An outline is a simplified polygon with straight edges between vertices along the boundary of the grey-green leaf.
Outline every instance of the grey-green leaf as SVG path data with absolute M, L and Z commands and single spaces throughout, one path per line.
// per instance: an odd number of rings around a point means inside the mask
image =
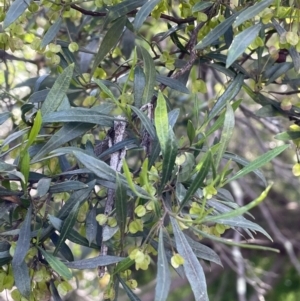
M 211 2 L 205 1 L 201 1 L 197 3 L 192 7 L 192 13 L 193 13 L 204 10 L 205 9 L 210 7 L 215 3 Z
M 168 262 L 165 251 L 163 233 L 163 229 L 161 226 L 159 236 L 158 250 L 157 269 L 156 285 L 155 292 L 155 301 L 163 301 L 167 300 L 171 282 L 171 276 Z
M 11 113 L 9 112 L 3 112 L 5 113 L 1 113 L 0 116 L 0 125 L 2 125 L 11 115 Z
M 186 276 L 190 284 L 194 294 L 195 301 L 208 301 L 208 298 L 206 281 L 202 266 L 200 264 L 197 258 L 179 226 L 175 218 L 170 217 L 174 234 L 177 249 L 179 253 L 184 259 L 184 264 L 183 264 Z
M 195 49 L 199 49 L 197 50 L 203 49 L 208 46 L 210 45 L 222 36 L 228 29 L 233 23 L 238 15 L 241 13 L 239 12 L 237 12 L 218 25 L 205 36 L 195 47 Z
M 238 93 L 241 89 L 244 81 L 244 77 L 242 74 L 238 74 L 235 78 L 230 84 L 227 88 L 225 92 L 221 95 L 209 113 L 208 120 L 209 121 L 210 121 L 216 116 L 220 113 L 225 106 L 227 102 L 231 101 Z
M 117 276 L 125 291 L 130 301 L 141 301 L 139 297 L 133 293 L 133 291 L 129 288 L 124 280 L 119 276 Z
M 156 73 L 154 62 L 151 56 L 148 51 L 144 48 L 140 46 L 140 51 L 142 55 L 144 64 L 144 69 L 146 84 L 144 91 L 143 98 L 143 104 L 150 102 L 154 92 L 155 81 Z
M 56 255 L 58 252 L 63 242 L 65 242 L 66 239 L 68 234 L 73 227 L 77 219 L 77 217 L 80 205 L 78 201 L 67 216 L 61 228 L 59 239 L 58 241 L 55 249 L 53 255 Z
M 190 92 L 184 84 L 180 81 L 176 79 L 165 76 L 158 74 L 156 76 L 156 80 L 161 83 L 175 90 L 186 94 L 190 94 Z
M 100 256 L 86 259 L 74 261 L 72 262 L 66 263 L 66 266 L 72 269 L 77 269 L 81 270 L 86 269 L 93 269 L 98 267 L 99 266 L 106 266 L 117 263 L 123 260 L 125 258 L 123 257 L 112 256 L 106 255 L 108 256 Z
M 146 83 L 145 75 L 142 68 L 138 65 L 137 65 L 134 70 L 134 105 L 138 108 L 140 108 L 142 105 L 142 98 L 144 91 L 144 90 Z
M 11 5 L 10 5 L 5 17 L 3 24 L 3 29 L 7 28 L 10 25 L 19 18 L 22 14 L 27 8 L 30 4 L 32 0 L 26 0 L 28 1 L 22 0 L 16 0 L 14 1 L 13 1 Z
M 105 114 L 102 114 L 92 109 L 82 108 L 71 108 L 73 109 L 54 112 L 53 112 L 46 114 L 43 118 L 43 123 L 62 122 L 79 122 L 97 124 L 102 126 L 111 127 L 113 124 L 114 118 Z
M 48 113 L 56 111 L 60 105 L 64 98 L 69 88 L 70 83 L 73 75 L 74 65 L 75 64 L 72 64 L 69 66 L 59 75 L 54 84 L 47 95 L 47 96 L 41 108 L 41 110 L 43 117 Z
M 225 182 L 224 184 L 228 183 L 239 178 L 244 176 L 249 173 L 261 167 L 270 161 L 277 156 L 282 152 L 290 146 L 288 145 L 281 145 L 265 153 L 259 157 L 239 171 L 232 177 Z
M 30 294 L 31 290 L 31 280 L 29 274 L 29 270 L 25 261 L 24 261 L 19 264 L 12 262 L 12 266 L 15 284 L 22 296 L 23 296 L 29 299 Z
M 121 234 L 121 242 L 122 240 L 125 232 L 127 215 L 127 200 L 128 200 L 125 186 L 123 185 L 118 176 L 117 177 L 116 181 L 117 185 L 115 197 L 116 197 L 115 203 L 117 219 Z
M 89 243 L 90 244 L 95 241 L 97 233 L 97 228 L 96 213 L 96 209 L 94 206 L 88 213 L 86 219 L 86 237 Z
M 81 123 L 74 122 L 72 123 L 68 123 L 63 125 L 63 127 L 50 138 L 50 139 L 34 157 L 32 158 L 31 163 L 37 162 L 37 161 L 41 159 L 47 154 L 56 149 L 60 146 L 84 134 L 94 126 L 93 124 Z
M 136 31 L 138 31 L 154 8 L 161 0 L 151 0 L 147 2 L 140 8 L 140 9 L 136 15 L 135 18 L 133 25 Z
M 235 124 L 235 121 L 234 112 L 230 104 L 228 102 L 227 104 L 227 108 L 225 116 L 224 125 L 220 141 L 220 145 L 217 152 L 217 156 L 216 159 L 214 163 L 216 168 L 217 169 L 220 162 L 231 140 Z
M 121 18 L 115 21 L 115 22 L 107 32 L 102 41 L 98 52 L 95 58 L 93 66 L 91 71 L 91 75 L 93 75 L 96 69 L 108 53 L 110 51 L 116 46 L 123 32 L 124 27 L 127 19 L 126 17 L 121 17 Z
M 226 68 L 230 67 L 241 54 L 243 54 L 246 49 L 253 41 L 258 35 L 259 32 L 262 26 L 260 23 L 246 29 L 240 33 L 236 36 L 235 37 L 228 51 L 228 55 L 226 61 Z
M 142 112 L 137 108 L 133 106 L 130 106 L 131 108 L 137 115 L 141 121 L 146 130 L 150 135 L 152 139 L 155 139 L 156 137 L 155 130 L 153 125 L 148 117 Z
M 41 48 L 43 48 L 45 47 L 55 38 L 61 27 L 62 22 L 62 18 L 60 16 L 55 22 L 55 23 L 51 25 L 46 33 L 43 38 L 41 42 Z
M 32 210 L 32 206 L 31 204 L 27 210 L 26 216 L 22 225 L 20 229 L 19 236 L 18 240 L 13 259 L 13 263 L 17 265 L 21 265 L 21 264 L 24 260 L 28 250 L 29 250 L 31 237 L 31 220 Z
M 39 180 L 37 186 L 37 195 L 40 197 L 45 196 L 48 191 L 50 187 L 51 182 L 51 178 L 43 178 Z
M 254 3 L 256 4 L 254 5 L 252 5 L 245 10 L 237 17 L 235 22 L 234 22 L 233 26 L 236 27 L 240 25 L 246 21 L 256 16 L 260 13 L 267 7 L 271 5 L 274 1 L 275 0 L 263 0 L 259 2 Z

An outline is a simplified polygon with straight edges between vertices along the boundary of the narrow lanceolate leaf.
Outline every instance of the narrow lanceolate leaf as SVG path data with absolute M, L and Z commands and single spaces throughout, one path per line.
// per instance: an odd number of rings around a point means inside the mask
M 55 22 L 55 23 L 51 25 L 46 33 L 43 38 L 41 42 L 41 48 L 43 48 L 45 47 L 55 38 L 61 27 L 62 22 L 62 18 L 60 16 Z
M 168 136 L 165 147 L 165 150 L 163 154 L 162 172 L 161 185 L 161 189 L 163 189 L 165 185 L 170 179 L 171 178 L 174 167 L 177 154 L 177 149 L 178 149 L 175 135 L 171 127 L 169 127 Z
M 118 4 L 113 6 L 109 9 L 109 12 L 105 21 L 104 27 L 110 22 L 114 21 L 115 20 L 120 17 L 124 16 L 128 13 L 145 4 L 148 0 L 125 0 Z
M 163 301 L 167 300 L 171 282 L 171 276 L 168 262 L 165 251 L 163 234 L 163 230 L 164 229 L 160 228 L 159 238 L 158 249 L 157 272 L 155 294 L 155 301 Z
M 227 102 L 231 101 L 238 93 L 241 89 L 244 81 L 244 77 L 242 74 L 238 74 L 235 78 L 230 84 L 227 88 L 225 92 L 219 97 L 216 103 L 210 112 L 208 117 L 208 121 L 210 121 L 216 116 L 220 113 L 225 106 Z
M 20 166 L 20 170 L 24 177 L 24 181 L 22 183 L 23 189 L 25 190 L 27 186 L 29 176 L 30 166 L 30 158 L 28 150 L 25 149 L 25 150 L 21 152 L 20 160 L 19 164 Z
M 239 171 L 232 177 L 225 182 L 224 185 L 232 181 L 242 177 L 251 172 L 261 167 L 276 157 L 282 152 L 290 146 L 288 145 L 282 145 L 273 149 L 262 155 L 249 164 Z
M 43 116 L 51 112 L 53 112 L 57 110 L 64 98 L 69 88 L 70 83 L 72 78 L 74 68 L 74 64 L 72 64 L 69 66 L 59 75 L 54 84 L 47 95 L 47 96 L 41 108 L 41 112 Z
M 62 301 L 62 300 L 58 292 L 53 280 L 50 280 L 50 289 L 51 295 L 53 299 L 53 301 Z
M 135 19 L 133 24 L 135 29 L 136 30 L 138 31 L 150 14 L 155 6 L 162 0 L 151 0 L 147 2 L 140 8 L 140 9 L 136 15 Z
M 0 116 L 0 125 L 4 123 L 11 115 L 11 113 L 9 112 L 3 112 L 5 113 L 1 113 Z
M 66 266 L 72 269 L 77 269 L 81 270 L 86 269 L 93 269 L 98 267 L 99 266 L 106 266 L 117 263 L 123 260 L 125 258 L 123 257 L 112 256 L 106 255 L 108 256 L 100 256 L 92 258 L 75 261 L 67 263 L 66 262 Z
M 190 92 L 184 84 L 178 80 L 165 76 L 158 74 L 156 76 L 156 80 L 161 83 L 177 91 L 187 94 L 191 93 Z
M 31 290 L 31 279 L 29 274 L 29 270 L 25 261 L 24 261 L 20 263 L 22 264 L 17 264 L 13 262 L 12 263 L 12 267 L 14 278 L 15 284 L 18 290 L 20 291 L 21 295 L 29 299 L 30 294 Z
M 194 295 L 196 301 L 208 301 L 207 288 L 206 281 L 202 266 L 200 264 L 190 245 L 189 244 L 179 226 L 175 218 L 170 217 L 174 234 L 177 249 L 179 253 L 184 259 L 184 264 L 183 264 L 186 276 L 190 284 L 193 291 Z
M 212 6 L 215 3 L 206 1 L 202 1 L 197 3 L 193 6 L 192 10 L 192 14 L 193 13 L 204 10 L 205 9 Z
M 46 155 L 60 146 L 84 134 L 94 126 L 93 124 L 82 123 L 72 122 L 73 123 L 68 123 L 63 125 L 63 127 L 50 138 L 50 139 L 34 157 L 33 159 L 32 157 L 31 163 L 34 163 L 40 160 Z
M 247 29 L 240 33 L 236 36 L 235 37 L 228 51 L 228 55 L 226 61 L 226 68 L 230 67 L 240 55 L 242 55 L 246 49 L 253 41 L 256 37 L 257 37 L 262 25 L 259 23 Z
M 134 103 L 135 107 L 140 108 L 142 105 L 142 98 L 144 91 L 145 86 L 146 84 L 146 80 L 145 75 L 142 68 L 141 67 L 137 65 L 134 70 Z
M 57 112 L 52 112 L 46 115 L 43 119 L 43 123 L 62 122 L 79 122 L 97 124 L 102 126 L 111 127 L 113 124 L 114 118 L 105 114 L 102 114 L 92 109 L 82 108 L 71 108 L 73 109 L 59 111 Z
M 228 146 L 232 136 L 235 123 L 234 112 L 230 104 L 228 102 L 227 107 L 226 113 L 225 115 L 224 126 L 221 137 L 220 143 L 220 147 L 218 148 L 217 157 L 214 163 L 217 169 L 220 162 Z
M 39 110 L 36 115 L 35 119 L 34 120 L 34 124 L 30 132 L 28 140 L 25 148 L 29 148 L 32 145 L 36 138 L 41 128 L 42 122 L 42 118 L 40 110 Z
M 20 0 L 17 0 L 13 1 L 11 5 L 10 5 L 5 17 L 3 24 L 3 29 L 7 28 L 8 26 L 18 19 L 27 8 L 30 4 L 32 0 L 26 0 L 28 1 Z
M 200 162 L 199 170 L 200 169 L 198 173 L 191 184 L 187 191 L 185 196 L 181 203 L 180 210 L 181 210 L 194 194 L 197 190 L 199 188 L 200 188 L 207 175 L 210 168 L 211 162 L 211 157 L 210 153 L 206 153 L 206 154 L 202 160 L 203 160 L 201 164 Z
M 143 96 L 143 104 L 144 104 L 148 103 L 151 99 L 153 95 L 154 91 L 155 81 L 156 72 L 154 62 L 150 54 L 149 55 L 149 51 L 142 47 L 138 48 L 140 49 L 143 59 L 144 65 L 144 71 L 145 75 L 146 83 Z
M 195 47 L 195 49 L 202 49 L 210 45 L 221 37 L 228 29 L 232 25 L 236 18 L 240 13 L 241 12 L 238 12 L 232 15 L 224 21 L 222 22 L 206 35 Z
M 96 213 L 96 209 L 94 206 L 88 213 L 86 219 L 86 237 L 89 242 L 89 245 L 91 245 L 91 243 L 95 241 L 97 233 L 97 228 Z
M 205 245 L 193 240 L 193 239 L 186 235 L 185 236 L 188 242 L 196 256 L 196 257 L 209 261 L 213 262 L 222 266 L 222 264 L 220 258 L 215 251 Z
M 162 93 L 159 91 L 157 100 L 157 104 L 155 110 L 155 122 L 156 132 L 161 148 L 162 151 L 165 152 L 167 140 L 168 140 L 168 133 L 169 129 L 168 116 L 166 102 Z
M 55 249 L 53 255 L 56 255 L 58 252 L 62 243 L 64 243 L 68 235 L 68 234 L 73 227 L 77 219 L 77 217 L 79 209 L 79 203 L 78 201 L 72 209 L 70 213 L 66 218 L 61 228 L 59 239 L 58 241 Z
M 102 81 L 98 79 L 93 79 L 94 82 L 99 86 L 102 91 L 106 94 L 116 103 L 118 103 L 118 101 L 113 94 L 109 88 L 105 85 L 104 81 Z
M 118 277 L 118 278 L 124 289 L 130 301 L 141 301 L 141 299 L 136 295 L 134 293 L 127 285 L 125 281 L 119 276 Z
M 31 221 L 32 209 L 32 205 L 30 205 L 27 211 L 27 213 L 23 223 L 20 229 L 19 236 L 17 243 L 17 244 L 12 262 L 16 265 L 21 265 L 22 261 L 23 262 L 28 251 L 30 246 L 31 234 Z
M 117 182 L 116 180 L 117 185 L 115 197 L 116 198 L 115 202 L 116 212 L 117 219 L 121 234 L 121 238 L 123 241 L 126 226 L 127 212 L 127 198 L 126 189 L 120 180 L 118 176 L 117 177 Z
M 89 187 L 84 183 L 79 181 L 75 181 L 69 180 L 71 181 L 65 181 L 60 183 L 54 184 L 54 185 L 50 187 L 49 192 L 51 193 L 55 193 L 66 192 L 74 190 L 79 190 Z
M 235 22 L 234 22 L 233 26 L 236 27 L 240 25 L 246 21 L 256 16 L 260 13 L 267 7 L 271 5 L 274 1 L 275 0 L 263 0 L 259 2 L 258 2 L 254 5 L 252 5 L 245 10 L 237 17 Z
M 72 273 L 65 264 L 58 259 L 58 258 L 47 252 L 43 249 L 39 247 L 38 247 L 40 251 L 53 270 L 66 280 L 70 280 L 72 277 Z
M 98 52 L 95 58 L 95 59 L 91 72 L 92 77 L 96 69 L 102 61 L 107 54 L 116 46 L 123 32 L 124 27 L 127 19 L 126 17 L 121 17 L 121 18 L 115 21 L 115 22 L 107 32 L 102 41 Z
M 156 137 L 155 130 L 153 125 L 148 117 L 142 112 L 137 108 L 133 106 L 130 106 L 131 108 L 137 115 L 141 121 L 146 130 L 150 135 L 152 139 L 155 139 Z

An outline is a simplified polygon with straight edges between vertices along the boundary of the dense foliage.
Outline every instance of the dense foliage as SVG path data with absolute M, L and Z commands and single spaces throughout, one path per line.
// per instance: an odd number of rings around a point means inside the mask
M 273 0 L 228 2 L 224 1 L 170 0 L 107 0 L 81 1 L 43 0 L 39 2 L 19 0 L 11 2 L 1 0 L 0 15 L 0 53 L 4 72 L 0 75 L 1 93 L 1 124 L 11 124 L 6 132 L 3 126 L 0 160 L 1 235 L 0 248 L 0 290 L 11 289 L 11 297 L 16 300 L 58 300 L 71 289 L 72 278 L 83 279 L 83 273 L 76 271 L 90 269 L 107 281 L 103 299 L 118 300 L 118 291 L 121 286 L 131 300 L 140 300 L 135 291 L 138 285 L 134 270 L 148 271 L 151 263 L 157 262 L 155 300 L 167 300 L 171 281 L 171 268 L 188 280 L 196 300 L 208 300 L 207 286 L 202 264 L 208 262 L 221 265 L 221 260 L 215 250 L 200 242 L 205 238 L 220 244 L 265 250 L 273 249 L 250 243 L 239 243 L 223 237 L 227 230 L 234 229 L 252 238 L 254 233 L 259 232 L 272 239 L 263 228 L 242 215 L 263 201 L 271 187 L 260 169 L 290 146 L 281 141 L 294 140 L 297 147 L 300 134 L 298 123 L 300 114 L 297 101 L 300 65 L 300 41 L 298 37 L 300 12 L 298 5 Z M 243 157 L 227 150 L 234 139 L 235 112 L 243 103 L 242 95 L 262 106 L 256 113 L 257 117 L 284 115 L 297 123 L 277 136 L 278 144 L 250 162 Z M 229 184 L 253 172 L 261 194 L 244 206 L 237 204 L 229 189 Z M 294 175 L 300 175 L 300 164 L 296 163 L 293 170 Z

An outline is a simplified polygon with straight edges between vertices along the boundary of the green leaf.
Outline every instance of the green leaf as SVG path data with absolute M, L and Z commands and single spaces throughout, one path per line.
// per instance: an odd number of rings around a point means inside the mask
M 20 161 L 19 163 L 20 171 L 23 175 L 24 176 L 24 180 L 22 182 L 22 187 L 24 191 L 26 190 L 28 182 L 30 167 L 30 158 L 28 150 L 25 149 L 25 150 L 21 152 Z
M 29 127 L 24 129 L 23 129 L 15 132 L 10 135 L 6 138 L 4 140 L 1 145 L 1 148 L 3 148 L 10 143 L 15 140 L 22 136 L 28 132 L 30 128 Z
M 241 54 L 243 54 L 246 49 L 253 41 L 258 35 L 262 26 L 260 23 L 246 29 L 234 37 L 234 39 L 228 51 L 228 54 L 226 62 L 226 68 L 229 68 Z
M 148 0 L 125 0 L 118 4 L 111 7 L 110 8 L 105 21 L 104 26 L 105 27 L 108 23 L 113 21 L 120 17 L 124 16 L 128 13 L 134 10 L 139 7 L 143 6 L 147 1 Z
M 225 182 L 224 185 L 232 181 L 242 177 L 251 172 L 263 166 L 274 158 L 278 156 L 278 155 L 289 147 L 289 145 L 282 145 L 273 149 L 262 155 L 256 159 L 248 165 L 239 171 L 232 177 Z
M 41 112 L 39 109 L 34 120 L 34 123 L 29 135 L 29 137 L 25 147 L 26 149 L 30 147 L 32 145 L 36 138 L 41 128 L 42 122 L 42 117 Z
M 65 264 L 58 259 L 58 258 L 47 252 L 40 247 L 38 247 L 40 251 L 53 270 L 56 272 L 62 277 L 67 280 L 69 280 L 73 277 L 72 274 L 72 273 Z
M 118 101 L 110 90 L 104 83 L 105 82 L 98 79 L 93 79 L 94 82 L 99 86 L 102 91 L 106 94 L 117 104 L 118 104 Z
M 154 91 L 156 72 L 154 62 L 150 54 L 149 55 L 149 51 L 142 47 L 139 48 L 139 49 L 142 55 L 144 64 L 144 69 L 146 85 L 144 89 L 143 100 L 143 104 L 149 103 L 154 93 Z
M 130 106 L 133 112 L 134 111 L 141 121 L 146 130 L 149 134 L 153 140 L 156 139 L 156 136 L 154 127 L 149 118 L 142 112 L 137 108 L 133 106 Z
M 86 237 L 89 243 L 89 245 L 93 242 L 95 241 L 97 234 L 97 228 L 96 213 L 96 209 L 94 206 L 88 213 L 86 219 Z
M 128 257 L 124 259 L 118 263 L 116 267 L 115 267 L 113 271 L 113 275 L 115 275 L 128 269 L 135 263 L 135 260 L 130 259 L 130 257 Z
M 162 92 L 159 91 L 157 100 L 157 104 L 155 110 L 155 122 L 156 132 L 161 148 L 162 152 L 164 153 L 166 149 L 166 144 L 169 137 L 168 135 L 169 129 L 168 115 L 167 110 L 166 101 L 162 93 Z
M 100 64 L 104 58 L 117 44 L 123 32 L 124 27 L 127 19 L 126 17 L 122 17 L 115 21 L 115 22 L 107 32 L 102 41 L 100 47 L 96 56 L 95 57 L 94 63 L 91 71 L 91 75 L 92 77 L 96 69 Z
M 50 283 L 50 288 L 49 286 L 51 294 L 51 295 L 53 299 L 53 301 L 62 301 L 62 300 L 58 292 L 53 280 L 51 278 Z
M 6 14 L 3 24 L 3 29 L 7 28 L 10 25 L 18 19 L 27 8 L 30 4 L 32 0 L 26 0 L 28 1 L 20 0 L 14 0 L 10 6 L 9 4 L 9 8 Z
M 271 5 L 274 1 L 275 0 L 263 0 L 259 2 L 257 2 L 253 5 L 252 5 L 245 10 L 237 17 L 235 22 L 234 22 L 233 26 L 236 27 L 240 25 L 246 21 L 252 18 L 257 16 L 260 13 L 267 7 Z
M 162 171 L 161 184 L 160 183 L 161 190 L 163 190 L 166 183 L 169 181 L 173 171 L 178 149 L 175 135 L 171 127 L 169 125 L 168 135 L 167 142 L 166 140 L 165 150 L 163 153 Z
M 231 140 L 235 124 L 235 121 L 234 112 L 230 104 L 228 102 L 227 104 L 227 108 L 225 116 L 224 126 L 221 137 L 220 141 L 220 145 L 217 152 L 217 157 L 214 163 L 217 169 L 220 162 Z
M 59 251 L 60 254 L 68 261 L 74 261 L 74 257 L 72 252 L 68 245 L 64 242 L 60 243 L 60 240 L 60 236 L 55 232 L 53 232 L 50 236 L 50 238 L 54 245 L 57 246 L 59 242 L 60 244 Z
M 157 269 L 156 285 L 155 292 L 155 301 L 163 301 L 167 300 L 171 282 L 171 276 L 168 262 L 165 251 L 163 233 L 163 229 L 161 226 L 159 236 L 158 250 Z
M 31 279 L 29 274 L 29 270 L 25 261 L 24 261 L 19 264 L 12 262 L 12 267 L 14 278 L 15 284 L 21 295 L 29 299 L 29 298 L 31 291 Z
M 99 266 L 106 266 L 117 263 L 123 260 L 125 258 L 121 257 L 113 256 L 106 255 L 104 256 L 99 256 L 87 259 L 79 260 L 67 263 L 66 262 L 66 266 L 72 269 L 77 269 L 81 270 L 86 269 L 93 269 L 98 267 Z
M 70 83 L 73 75 L 74 65 L 75 64 L 72 64 L 69 66 L 59 75 L 54 84 L 47 95 L 47 96 L 41 108 L 41 112 L 43 116 L 51 112 L 53 112 L 57 110 L 64 98 L 69 88 Z
M 195 301 L 208 301 L 207 288 L 205 277 L 202 266 L 200 264 L 197 258 L 183 233 L 180 229 L 176 219 L 170 216 L 171 221 L 175 239 L 177 249 L 179 254 L 184 258 L 184 262 L 183 267 L 184 265 L 185 274 L 190 284 L 194 294 Z
M 69 232 L 73 227 L 77 219 L 77 217 L 79 209 L 79 202 L 77 202 L 70 212 L 69 214 L 64 221 L 60 232 L 59 241 L 58 241 L 55 249 L 53 255 L 55 256 L 58 252 L 63 242 L 65 242 L 66 239 Z
M 190 144 L 191 146 L 195 137 L 195 129 L 191 120 L 188 120 L 187 127 L 187 135 L 189 139 Z
M 62 24 L 62 19 L 60 16 L 49 28 L 45 35 L 44 36 L 41 42 L 41 48 L 43 48 L 47 46 L 56 36 L 60 29 Z
M 30 246 L 31 234 L 31 225 L 32 209 L 32 205 L 30 205 L 27 211 L 26 216 L 22 225 L 20 229 L 18 240 L 14 255 L 12 262 L 16 265 L 21 265 L 25 258 Z
M 211 45 L 212 44 L 222 36 L 228 29 L 232 25 L 236 18 L 241 12 L 237 12 L 218 25 L 205 36 L 195 47 L 195 49 L 199 50 Z
M 123 279 L 119 276 L 117 276 L 125 291 L 130 301 L 141 301 L 139 297 L 134 294 L 132 290 L 128 287 Z
M 186 94 L 190 94 L 190 92 L 184 84 L 180 81 L 176 79 L 175 79 L 165 76 L 158 74 L 156 76 L 156 81 L 157 81 L 175 90 Z
M 56 149 L 60 146 L 84 134 L 94 126 L 93 124 L 90 124 L 73 122 L 72 123 L 68 123 L 63 125 L 63 127 L 50 138 L 50 139 L 33 158 L 32 157 L 31 163 L 35 163 L 42 159 L 45 155 Z
M 140 9 L 136 15 L 134 21 L 133 25 L 136 31 L 138 31 L 150 14 L 154 8 L 161 0 L 152 0 L 147 2 L 140 8 Z
M 197 3 L 192 7 L 192 13 L 198 12 L 210 7 L 214 5 L 214 3 L 213 2 L 201 1 Z
M 280 133 L 274 136 L 275 139 L 284 141 L 291 140 L 299 139 L 300 137 L 300 131 L 288 131 Z
M 120 180 L 118 176 L 117 176 L 116 180 L 116 184 L 117 184 L 115 197 L 116 197 L 115 203 L 116 211 L 116 215 L 121 234 L 121 238 L 123 241 L 126 226 L 127 216 L 127 202 L 128 198 L 127 197 L 126 189 Z
M 211 163 L 211 156 L 209 152 L 207 152 L 200 163 L 198 165 L 199 172 L 198 172 L 193 181 L 188 189 L 184 198 L 181 203 L 180 207 L 180 211 L 194 194 L 197 190 L 203 183 L 209 171 Z
M 244 77 L 242 74 L 238 74 L 235 78 L 230 84 L 227 88 L 225 92 L 221 95 L 209 113 L 208 119 L 208 123 L 210 121 L 216 116 L 220 113 L 225 106 L 227 102 L 231 101 L 238 93 L 242 87 L 244 79 Z
M 43 123 L 62 122 L 79 122 L 97 124 L 102 126 L 111 127 L 113 124 L 114 118 L 105 114 L 102 114 L 92 108 L 91 109 L 83 108 L 73 108 L 70 110 L 65 110 L 56 112 L 52 112 L 45 115 L 43 119 Z

